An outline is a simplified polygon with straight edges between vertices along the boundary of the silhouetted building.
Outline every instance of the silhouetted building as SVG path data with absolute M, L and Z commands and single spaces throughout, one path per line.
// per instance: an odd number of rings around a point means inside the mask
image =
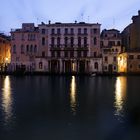
M 122 33 L 122 44 L 126 49 L 126 51 L 140 51 L 140 11 L 138 11 L 138 15 L 137 16 L 133 16 L 132 19 L 132 23 L 125 28 Z

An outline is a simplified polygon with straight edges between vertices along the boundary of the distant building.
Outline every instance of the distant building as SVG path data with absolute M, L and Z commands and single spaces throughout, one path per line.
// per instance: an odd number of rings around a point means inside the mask
M 101 44 L 102 54 L 102 58 L 103 72 L 108 73 L 117 73 L 118 69 L 118 63 L 117 58 L 119 54 L 122 50 L 121 45 L 121 36 L 119 31 L 115 29 L 107 30 L 106 29 L 102 31 L 101 36 Z
M 33 23 L 23 23 L 21 29 L 12 29 L 11 32 L 11 47 L 12 45 L 11 52 L 11 70 L 14 71 L 21 69 L 28 71 L 32 71 L 35 70 L 35 57 L 39 55 L 40 55 L 40 53 L 41 49 L 39 48 L 40 44 L 39 32 L 38 27 L 35 27 Z
M 11 59 L 11 55 L 10 51 L 11 47 L 10 42 L 10 38 L 7 36 L 3 34 L 0 34 L 0 71 L 4 71 L 9 63 L 10 63 Z
M 100 24 L 91 24 L 82 22 L 78 23 L 77 22 L 73 23 L 60 23 L 58 22 L 54 24 L 50 22 L 47 24 L 42 23 L 36 28 L 33 23 L 22 24 L 22 29 L 11 30 L 12 42 L 11 40 L 12 47 L 11 56 L 12 54 L 11 65 L 11 70 L 13 71 L 21 68 L 27 71 L 49 72 L 50 73 L 79 73 L 102 72 L 102 63 L 100 45 Z
M 132 50 L 133 51 L 140 51 L 140 11 L 138 11 L 138 15 L 137 16 L 133 16 L 132 19 L 132 23 L 125 28 L 122 33 L 122 45 L 126 48 L 126 52 L 128 49 L 128 51 Z

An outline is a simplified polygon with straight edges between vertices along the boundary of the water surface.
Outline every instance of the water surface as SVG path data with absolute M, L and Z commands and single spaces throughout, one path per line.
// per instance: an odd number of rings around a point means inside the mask
M 85 139 L 92 140 L 116 140 L 120 139 L 125 140 L 139 140 L 140 138 L 139 134 L 140 130 L 140 77 L 136 76 L 120 77 L 109 77 L 67 76 L 29 76 L 21 77 L 5 76 L 1 76 L 0 79 L 0 140 L 11 139 L 17 140 L 32 139 L 37 140 L 39 139 L 44 140 L 48 139 L 53 140 L 53 139 L 68 140 L 76 139 L 85 140 Z

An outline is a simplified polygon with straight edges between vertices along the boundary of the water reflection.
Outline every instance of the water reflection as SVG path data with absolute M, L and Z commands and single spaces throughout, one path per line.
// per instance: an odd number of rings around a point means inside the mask
M 115 87 L 115 109 L 116 107 L 115 115 L 118 116 L 118 119 L 122 118 L 124 115 L 124 106 L 126 94 L 126 77 L 117 77 Z
M 12 113 L 12 105 L 13 103 L 11 93 L 11 85 L 9 76 L 6 76 L 4 80 L 3 88 L 2 99 L 2 106 L 4 113 L 4 117 L 5 125 L 7 125 L 11 120 L 13 114 Z
M 70 88 L 70 103 L 71 109 L 73 113 L 74 116 L 76 113 L 76 85 L 75 76 L 72 76 Z

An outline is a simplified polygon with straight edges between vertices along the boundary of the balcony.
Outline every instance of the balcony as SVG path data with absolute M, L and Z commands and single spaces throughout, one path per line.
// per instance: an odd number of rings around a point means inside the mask
M 50 44 L 50 51 L 55 50 L 61 50 L 61 45 L 57 46 L 59 45 L 56 45 Z
M 88 51 L 89 50 L 88 47 L 86 47 L 80 46 L 82 47 L 77 47 L 76 50 L 79 51 L 83 50 L 84 51 Z
M 79 33 L 76 35 L 81 36 L 87 36 L 89 34 L 87 33 Z
M 51 33 L 51 36 L 61 36 L 61 33 Z
M 74 36 L 74 33 L 64 33 L 65 36 Z

